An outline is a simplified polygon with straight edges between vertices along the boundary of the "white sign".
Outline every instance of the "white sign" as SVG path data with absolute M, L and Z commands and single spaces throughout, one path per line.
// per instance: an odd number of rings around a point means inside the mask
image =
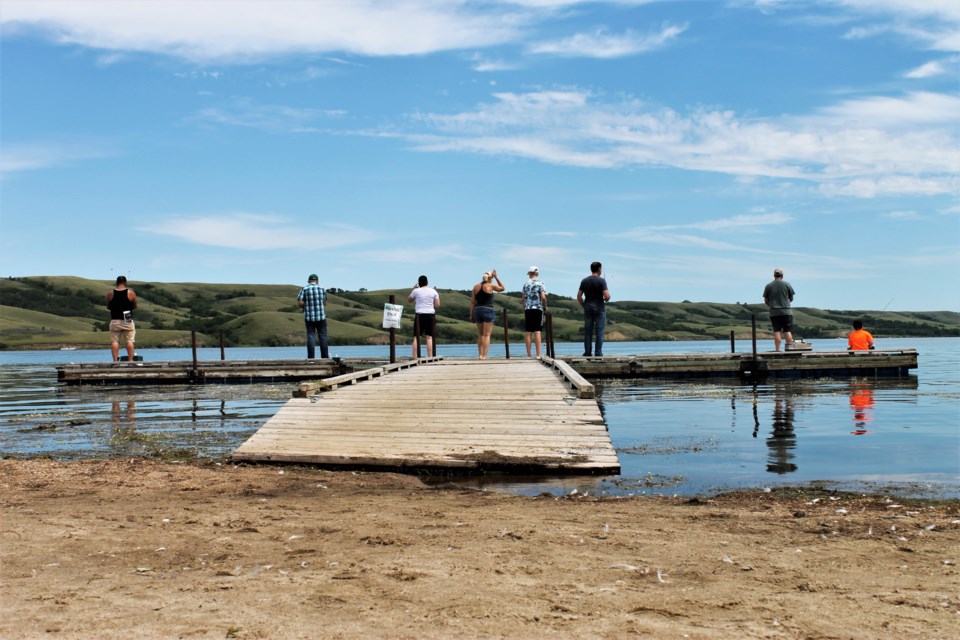
M 399 329 L 400 327 L 400 323 L 403 306 L 388 303 L 384 305 L 383 328 L 390 329 L 388 328 Z

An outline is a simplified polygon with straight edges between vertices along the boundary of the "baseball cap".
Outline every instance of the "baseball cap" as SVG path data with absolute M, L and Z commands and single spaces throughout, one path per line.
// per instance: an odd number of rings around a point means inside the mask
M 783 274 L 783 269 L 779 267 L 775 267 L 774 271 L 774 275 L 778 275 L 782 276 Z
M 532 265 L 528 270 L 528 274 L 539 274 L 539 270 L 537 266 Z
M 319 279 L 317 274 L 310 274 L 308 278 L 308 281 L 318 281 Z

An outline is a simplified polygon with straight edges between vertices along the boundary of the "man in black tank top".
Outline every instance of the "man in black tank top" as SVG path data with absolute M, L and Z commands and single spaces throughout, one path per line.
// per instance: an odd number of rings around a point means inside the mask
M 116 279 L 116 287 L 106 295 L 106 305 L 110 312 L 110 321 L 111 349 L 113 362 L 119 361 L 119 342 L 122 337 L 125 342 L 129 361 L 134 362 L 135 328 L 132 313 L 137 306 L 137 297 L 135 292 L 127 287 L 127 279 L 121 275 Z

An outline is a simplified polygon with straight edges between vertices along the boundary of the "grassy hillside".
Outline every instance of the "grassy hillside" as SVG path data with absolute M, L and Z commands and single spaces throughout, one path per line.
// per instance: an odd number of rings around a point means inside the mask
M 227 346 L 274 346 L 299 345 L 305 342 L 302 316 L 295 301 L 299 286 L 186 283 L 131 283 L 141 303 L 135 314 L 139 345 L 146 347 L 189 346 L 191 329 L 198 332 L 198 342 L 204 346 L 217 345 L 222 330 Z M 0 348 L 57 348 L 63 345 L 107 347 L 109 340 L 105 296 L 114 283 L 67 276 L 0 279 Z M 692 303 L 621 301 L 609 305 L 606 337 L 610 341 L 728 339 L 732 330 L 741 341 L 751 336 L 751 315 L 757 315 L 759 337 L 770 338 L 766 309 L 762 304 Z M 852 320 L 859 317 L 876 337 L 960 336 L 960 314 L 953 312 L 908 312 L 840 311 L 795 307 L 796 335 L 805 339 L 833 339 L 847 334 Z M 389 334 L 381 328 L 384 304 L 391 293 L 405 307 L 399 340 L 408 344 L 412 336 L 412 305 L 405 301 L 410 289 L 330 293 L 328 308 L 330 344 L 384 344 Z M 439 343 L 469 343 L 476 339 L 476 327 L 468 321 L 470 300 L 468 291 L 442 290 L 437 330 Z M 579 341 L 582 335 L 582 311 L 574 299 L 549 295 L 557 341 Z M 522 341 L 522 305 L 517 291 L 497 296 L 497 309 L 507 309 L 512 341 Z M 495 339 L 502 337 L 502 323 L 498 318 Z

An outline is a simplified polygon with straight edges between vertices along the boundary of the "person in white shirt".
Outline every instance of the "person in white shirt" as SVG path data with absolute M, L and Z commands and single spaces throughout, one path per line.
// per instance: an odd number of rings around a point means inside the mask
M 438 292 L 434 289 L 428 286 L 428 277 L 422 274 L 418 279 L 418 283 L 408 297 L 408 301 L 415 303 L 415 328 L 419 322 L 419 335 L 414 335 L 412 346 L 412 357 L 417 358 L 419 339 L 421 335 L 426 335 L 427 355 L 429 357 L 434 355 L 433 339 L 436 326 L 436 309 L 440 307 L 440 300 Z

